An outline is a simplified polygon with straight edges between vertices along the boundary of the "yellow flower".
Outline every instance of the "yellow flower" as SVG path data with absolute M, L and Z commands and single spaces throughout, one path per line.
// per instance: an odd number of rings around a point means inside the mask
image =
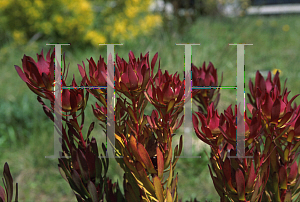
M 283 31 L 288 32 L 290 28 L 289 25 L 284 25 L 282 28 Z
M 135 6 L 127 6 L 125 12 L 125 13 L 128 18 L 132 18 L 136 17 L 139 11 L 139 9 Z
M 58 14 L 55 18 L 56 23 L 60 23 L 59 24 L 63 22 L 63 17 L 59 15 Z
M 97 44 L 102 44 L 106 42 L 106 38 L 102 35 L 95 31 L 88 31 L 86 35 L 85 34 L 85 39 L 86 41 L 90 41 L 92 45 L 97 46 L 99 45 Z
M 5 0 L 0 0 L 0 9 L 3 10 L 9 5 L 9 1 Z
M 20 45 L 25 44 L 26 40 L 26 38 L 24 32 L 16 30 L 14 30 L 13 33 L 13 38 L 15 43 Z
M 281 73 L 281 70 L 279 69 L 274 69 L 273 68 L 272 73 L 275 75 L 277 71 L 280 73 Z

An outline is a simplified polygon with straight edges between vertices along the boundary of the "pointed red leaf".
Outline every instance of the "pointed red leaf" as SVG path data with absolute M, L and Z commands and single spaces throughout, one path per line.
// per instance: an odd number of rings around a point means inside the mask
M 292 165 L 291 165 L 289 174 L 288 179 L 288 183 L 290 183 L 296 178 L 298 173 L 298 168 L 296 160 Z
M 5 184 L 7 189 L 6 192 L 7 190 L 7 202 L 11 202 L 13 197 L 13 179 L 11 175 L 11 173 L 9 167 L 7 163 L 6 162 L 4 166 L 3 175 L 5 180 Z
M 279 185 L 280 189 L 287 189 L 287 175 L 286 170 L 284 166 L 281 166 L 279 170 Z
M 154 167 L 147 151 L 142 144 L 138 143 L 137 144 L 137 149 L 140 157 L 142 161 L 147 169 L 149 173 L 157 173 Z
M 163 155 L 158 146 L 156 147 L 157 159 L 157 164 L 158 176 L 161 180 L 163 176 L 164 166 L 164 160 Z
M 243 173 L 240 169 L 239 167 L 236 171 L 236 184 L 239 200 L 245 201 L 246 200 L 245 195 L 245 181 Z
M 140 162 L 136 162 L 135 167 L 136 168 L 139 175 L 138 178 L 141 182 L 142 180 L 143 185 L 146 189 L 148 191 L 153 195 L 155 195 L 155 189 L 153 185 L 149 179 L 146 172 L 144 168 Z
M 257 176 L 255 172 L 254 167 L 253 161 L 251 161 L 250 170 L 249 177 L 248 175 L 248 180 L 246 186 L 245 192 L 247 193 L 252 191 L 253 190 L 254 182 L 256 178 L 256 176 Z

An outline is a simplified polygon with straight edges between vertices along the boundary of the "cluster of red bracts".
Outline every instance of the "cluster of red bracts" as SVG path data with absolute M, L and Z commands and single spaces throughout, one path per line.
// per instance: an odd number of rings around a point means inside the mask
M 204 62 L 201 69 L 200 67 L 199 69 L 194 65 L 192 63 L 192 83 L 194 87 L 214 87 L 221 86 L 223 78 L 223 74 L 222 73 L 222 78 L 220 84 L 218 84 L 218 80 L 217 69 L 216 70 L 211 62 L 210 62 L 208 66 L 206 68 L 205 62 Z M 209 89 L 196 89 L 192 90 L 192 97 L 197 103 L 198 111 L 203 114 L 206 114 L 208 110 L 208 107 L 213 101 L 215 109 L 217 107 L 220 97 L 220 89 L 216 89 L 213 88 Z
M 22 62 L 23 72 L 19 66 L 15 65 L 16 70 L 21 78 L 34 93 L 43 98 L 49 99 L 53 110 L 54 108 L 55 99 L 54 90 L 55 83 L 54 76 L 54 59 L 55 53 L 54 49 L 50 57 L 50 49 L 48 52 L 45 60 L 42 49 L 41 54 L 37 54 L 37 58 L 38 62 L 35 62 L 34 59 L 28 56 L 24 55 Z M 87 94 L 85 97 L 83 89 L 63 89 L 61 97 L 62 97 L 62 106 L 60 106 L 63 112 L 67 112 L 74 113 L 81 109 L 85 107 L 87 100 Z M 64 63 L 64 72 L 61 79 L 62 84 L 61 87 L 66 87 L 66 79 L 67 75 L 65 75 L 67 69 L 65 62 L 65 56 L 63 57 Z M 74 78 L 73 78 L 72 82 L 71 87 L 76 87 L 78 86 Z
M 84 117 L 80 127 L 77 121 L 77 117 L 85 113 L 76 116 L 76 112 L 85 108 L 89 93 L 96 97 L 100 104 L 92 105 L 94 114 L 103 123 L 102 127 L 106 130 L 107 124 L 107 102 L 107 90 L 99 88 L 89 89 L 85 96 L 82 88 L 62 89 L 62 111 L 73 119 L 63 118 L 66 123 L 61 132 L 64 154 L 72 159 L 60 159 L 60 171 L 75 192 L 78 201 L 98 201 L 102 199 L 105 191 L 108 202 L 117 200 L 126 201 L 178 201 L 177 186 L 178 178 L 174 176 L 174 169 L 179 156 L 182 150 L 182 136 L 173 153 L 172 148 L 172 138 L 175 131 L 182 125 L 183 117 L 178 117 L 183 110 L 185 86 L 177 74 L 162 73 L 159 65 L 156 75 L 152 74 L 159 54 L 154 55 L 150 66 L 148 53 L 137 58 L 130 52 L 128 62 L 116 55 L 115 82 L 115 89 L 118 96 L 115 111 L 115 122 L 116 154 L 125 158 L 115 158 L 125 172 L 124 177 L 124 186 L 125 196 L 123 197 L 116 184 L 112 185 L 110 180 L 106 178 L 108 162 L 98 158 L 98 151 L 95 139 L 89 140 L 89 136 L 93 128 L 93 124 L 89 127 L 87 138 L 83 138 L 82 131 Z M 248 96 L 250 103 L 246 105 L 251 115 L 246 114 L 237 116 L 240 111 L 236 105 L 234 112 L 230 105 L 222 114 L 218 114 L 217 107 L 220 96 L 219 89 L 200 89 L 192 90 L 192 97 L 198 105 L 199 112 L 194 113 L 192 119 L 197 137 L 212 148 L 210 160 L 211 164 L 209 168 L 215 187 L 222 201 L 299 201 L 300 181 L 300 164 L 297 160 L 299 156 L 300 138 L 300 106 L 291 104 L 297 96 L 288 100 L 289 93 L 285 87 L 282 91 L 278 72 L 272 80 L 270 72 L 266 80 L 257 72 L 254 86 L 251 79 L 249 83 L 250 92 Z M 45 59 L 43 53 L 37 55 L 37 63 L 30 57 L 24 55 L 22 62 L 23 72 L 19 66 L 15 66 L 20 77 L 38 97 L 39 102 L 43 105 L 45 113 L 54 121 L 53 111 L 55 98 L 53 89 L 55 85 L 54 78 L 54 50 L 51 55 L 49 50 Z M 86 72 L 85 64 L 77 66 L 82 77 L 81 86 L 105 87 L 113 82 L 107 81 L 107 66 L 101 55 L 96 65 L 93 58 L 88 59 L 90 72 Z M 193 86 L 219 86 L 217 71 L 210 62 L 207 69 L 204 62 L 201 69 L 192 64 L 192 74 Z M 237 154 L 237 126 L 244 117 L 245 122 L 245 155 L 254 158 L 229 158 Z M 144 110 L 149 102 L 156 108 L 150 115 L 144 115 Z M 66 86 L 66 67 L 64 58 L 64 70 L 62 78 L 62 87 Z M 40 98 L 50 99 L 52 110 L 50 110 Z M 162 174 L 169 172 L 167 180 Z M 76 87 L 77 83 L 73 80 L 71 86 Z M 198 125 L 201 121 L 201 131 Z
M 154 55 L 150 66 L 148 52 L 144 57 L 141 53 L 140 59 L 136 59 L 133 53 L 129 52 L 129 63 L 117 56 L 116 65 L 117 65 L 115 78 L 116 84 L 115 88 L 117 93 L 124 95 L 128 98 L 124 99 L 121 95 L 117 100 L 116 109 L 116 148 L 124 159 L 116 159 L 125 172 L 124 179 L 125 198 L 129 201 L 166 201 L 177 201 L 177 184 L 178 178 L 174 176 L 174 169 L 177 161 L 172 154 L 172 133 L 178 129 L 182 122 L 183 118 L 179 124 L 177 118 L 183 107 L 179 103 L 182 99 L 184 88 L 183 84 L 176 75 L 169 75 L 167 71 L 162 75 L 159 65 L 158 72 L 154 77 L 153 71 L 158 55 Z M 151 116 L 144 115 L 144 111 L 148 102 L 155 106 L 157 110 L 153 110 Z M 180 144 L 175 147 L 174 155 L 179 156 L 182 149 L 182 138 Z M 162 173 L 169 172 L 169 177 L 165 180 Z M 178 99 L 180 89 L 182 89 L 181 98 Z
M 196 112 L 193 116 L 193 122 L 195 131 L 199 139 L 211 146 L 212 150 L 210 160 L 211 164 L 210 171 L 216 189 L 222 201 L 299 201 L 298 193 L 300 189 L 300 167 L 298 159 L 299 155 L 298 149 L 300 145 L 300 107 L 295 104 L 292 108 L 292 102 L 298 95 L 294 96 L 291 100 L 287 99 L 289 92 L 285 89 L 281 91 L 280 81 L 278 71 L 272 82 L 270 71 L 266 80 L 262 76 L 257 70 L 255 82 L 255 87 L 250 79 L 249 85 L 250 91 L 248 95 L 250 102 L 247 106 L 250 112 L 252 117 L 248 118 L 247 113 L 244 114 L 245 126 L 245 155 L 254 157 L 252 158 L 231 158 L 228 156 L 236 156 L 237 147 L 236 140 L 237 122 L 239 122 L 237 114 L 239 111 L 235 105 L 235 113 L 234 115 L 230 105 L 220 116 L 215 108 L 213 102 L 207 107 L 207 114 Z M 207 76 L 202 76 L 203 80 L 207 79 L 206 84 L 210 81 L 211 77 Z M 199 119 L 201 123 L 201 132 L 199 129 Z
M 126 201 L 117 184 L 112 185 L 110 180 L 106 176 L 108 168 L 108 159 L 103 158 L 99 159 L 98 149 L 96 141 L 93 137 L 90 141 L 89 137 L 94 127 L 94 123 L 91 124 L 86 139 L 83 138 L 82 130 L 84 123 L 84 112 L 76 116 L 76 112 L 85 108 L 88 97 L 88 92 L 84 97 L 84 89 L 78 88 L 72 88 L 68 89 L 62 89 L 62 107 L 61 105 L 62 112 L 71 114 L 64 114 L 73 118 L 61 118 L 67 124 L 57 131 L 62 138 L 62 146 L 63 156 L 69 156 L 72 158 L 59 158 L 59 169 L 63 177 L 70 185 L 73 190 L 78 201 L 102 201 L 105 197 L 107 201 L 113 202 L 117 198 L 121 201 Z M 19 75 L 32 91 L 38 95 L 38 100 L 42 105 L 47 116 L 54 122 L 54 107 L 55 99 L 54 88 L 55 84 L 54 79 L 54 58 L 55 52 L 53 51 L 50 58 L 50 49 L 45 60 L 43 54 L 43 50 L 38 56 L 38 63 L 28 56 L 24 56 L 22 60 L 23 72 L 19 66 L 15 66 Z M 94 73 L 99 71 L 95 67 L 95 63 L 91 57 L 90 64 L 90 72 L 91 80 L 84 77 L 80 86 L 89 85 L 106 85 L 105 81 L 105 77 Z M 61 81 L 62 87 L 66 87 L 66 78 L 65 74 L 67 70 L 64 55 L 63 59 L 64 63 L 64 69 Z M 52 110 L 47 106 L 41 98 L 50 99 Z M 104 66 L 99 66 L 104 64 L 100 56 L 100 61 L 97 66 L 103 71 Z M 78 87 L 73 77 L 71 87 Z M 79 125 L 77 119 L 80 115 L 82 120 L 81 125 Z M 103 143 L 102 148 L 105 154 L 106 150 Z M 106 112 L 101 115 L 105 120 Z M 107 109 L 102 106 L 100 109 L 104 111 Z M 95 116 L 98 111 L 94 110 Z M 96 78 L 94 81 L 92 77 Z

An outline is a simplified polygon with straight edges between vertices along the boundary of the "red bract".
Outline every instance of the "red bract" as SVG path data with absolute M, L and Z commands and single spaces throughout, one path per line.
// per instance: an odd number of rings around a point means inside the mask
M 12 202 L 13 200 L 13 191 L 14 193 L 13 186 L 13 179 L 11 174 L 10 169 L 7 163 L 7 161 L 4 165 L 3 174 L 4 179 L 3 177 L 2 180 L 4 185 L 4 189 L 1 185 L 0 188 L 0 201 L 3 202 Z M 15 200 L 13 201 L 18 201 L 18 183 L 16 183 Z
M 117 54 L 116 59 L 116 63 L 117 67 L 115 69 L 115 89 L 123 93 L 128 97 L 131 98 L 129 97 L 135 96 L 144 91 L 148 84 L 150 77 L 149 52 L 144 56 L 141 54 L 140 58 L 136 59 L 132 51 L 130 51 L 129 56 L 129 63 L 127 63 L 123 58 L 121 59 Z M 158 53 L 156 53 L 153 58 L 151 64 L 151 76 L 153 76 L 153 71 L 158 55 Z
M 205 61 L 202 66 L 202 67 L 197 68 L 193 63 L 192 66 L 192 86 L 195 87 L 203 87 L 220 86 L 222 82 L 218 85 L 218 80 L 217 71 L 211 62 L 209 64 L 206 69 Z M 216 108 L 220 97 L 219 93 L 220 89 L 217 90 L 212 88 L 210 89 L 196 89 L 192 90 L 192 98 L 198 103 L 198 107 L 199 111 L 203 113 L 208 111 L 207 110 L 208 106 L 214 101 L 215 105 L 215 109 Z M 218 96 L 213 100 L 213 97 L 216 95 Z
M 97 118 L 99 120 L 103 122 L 105 122 L 107 119 L 107 108 L 102 106 L 101 107 L 96 103 L 95 102 L 96 110 L 92 104 L 92 106 L 94 114 Z
M 287 98 L 289 93 L 286 88 L 281 94 L 279 75 L 279 72 L 277 72 L 272 83 L 271 78 L 271 72 L 269 72 L 266 81 L 262 76 L 257 70 L 255 81 L 255 89 L 250 79 L 249 85 L 251 96 L 248 94 L 249 99 L 251 104 L 247 104 L 248 108 L 250 112 L 254 109 L 259 109 L 262 113 L 263 118 L 266 122 L 271 123 L 281 128 L 285 126 L 287 122 L 291 119 L 293 112 L 296 108 L 296 104 L 293 109 L 291 105 L 294 100 L 298 95 L 294 96 L 289 102 Z M 252 101 L 252 97 L 254 100 L 256 101 Z
M 295 130 L 295 134 L 294 135 L 295 137 L 300 138 L 300 104 L 295 110 L 290 119 L 286 125 L 287 126 L 289 126 L 288 132 L 292 130 Z
M 99 88 L 101 86 L 102 87 L 106 87 L 107 85 L 107 66 L 102 57 L 100 56 L 99 61 L 98 59 L 97 65 L 91 56 L 90 60 L 87 59 L 89 63 L 89 79 L 86 73 L 85 65 L 83 61 L 83 64 L 84 68 L 80 65 L 78 63 L 78 67 L 81 75 L 83 79 L 83 84 L 87 84 L 87 86 L 92 87 L 98 87 L 98 88 L 92 88 L 88 89 L 88 93 L 89 92 L 93 95 L 105 106 L 107 106 L 106 101 L 106 97 L 107 89 L 103 89 Z
M 84 90 L 82 89 L 63 89 L 62 92 L 62 108 L 64 112 L 75 112 L 79 110 L 83 107 L 85 106 L 84 94 Z M 72 85 L 73 87 L 77 86 L 76 81 L 75 83 L 75 78 L 73 78 Z M 66 86 L 64 79 L 63 82 L 63 86 Z
M 151 82 L 152 89 L 151 89 L 150 85 L 145 93 L 145 95 L 148 101 L 156 107 L 159 108 L 165 108 L 167 113 L 172 111 L 171 110 L 175 108 L 173 107 L 176 106 L 183 105 L 184 97 L 183 98 L 185 87 L 184 81 L 180 81 L 179 76 L 176 72 L 173 77 L 171 73 L 171 75 L 170 76 L 167 70 L 164 74 L 162 74 L 160 69 L 159 69 L 157 74 L 154 79 L 155 83 L 155 85 L 152 79 L 151 78 Z
M 71 89 L 62 89 L 61 100 L 62 98 L 62 111 L 65 112 L 72 112 L 70 113 L 76 112 L 81 109 L 85 107 L 88 98 L 88 94 L 87 93 L 85 97 L 84 94 L 84 89 L 79 89 L 75 88 Z M 54 93 L 49 91 L 45 91 L 45 94 L 46 98 L 50 100 L 52 108 L 54 109 L 55 98 Z M 77 83 L 75 82 L 75 78 L 73 78 L 71 87 L 77 87 Z M 66 87 L 66 84 L 64 79 L 62 79 L 62 87 Z
M 28 86 L 33 92 L 40 96 L 45 98 L 45 95 L 43 94 L 45 90 L 52 91 L 52 87 L 54 86 L 54 61 L 55 53 L 54 49 L 50 57 L 50 50 L 47 52 L 46 61 L 43 54 L 43 50 L 42 49 L 41 54 L 37 54 L 37 62 L 34 61 L 34 59 L 28 56 L 24 55 L 22 62 L 23 72 L 19 66 L 15 65 L 15 68 L 21 78 Z
M 192 116 L 193 123 L 196 134 L 198 137 L 200 139 L 206 143 L 213 147 L 218 147 L 221 143 L 223 139 L 223 137 L 219 128 L 219 126 L 223 125 L 225 120 L 224 119 L 220 120 L 220 117 L 218 113 L 214 108 L 213 103 L 211 103 L 208 107 L 208 113 L 206 117 L 201 113 L 197 112 L 196 111 L 197 116 L 194 114 Z M 200 131 L 198 127 L 199 121 L 198 122 L 197 115 L 199 118 L 201 122 L 201 129 L 203 132 Z
M 289 92 L 284 94 L 284 96 L 279 95 L 279 90 L 275 87 L 272 92 L 268 93 L 261 94 L 260 90 L 258 89 L 257 89 L 259 93 L 257 95 L 256 100 L 256 104 L 255 108 L 260 109 L 265 120 L 278 126 L 278 127 L 282 127 L 291 117 L 294 110 L 291 106 L 291 105 L 294 100 L 298 95 L 294 96 L 289 102 L 287 99 Z M 254 107 L 252 105 L 248 104 L 247 104 L 249 111 L 252 111 Z
M 273 82 L 271 79 L 271 72 L 269 71 L 266 81 L 258 70 L 256 73 L 255 81 L 255 85 L 254 86 L 250 78 L 249 85 L 249 87 L 251 95 L 249 93 L 248 96 L 251 104 L 255 106 L 256 104 L 255 105 L 256 98 L 258 95 L 257 89 L 259 89 L 261 93 L 265 93 L 263 92 L 270 93 L 275 88 L 277 89 L 279 94 L 281 93 L 281 86 L 279 76 L 279 72 L 277 71 L 273 79 Z M 286 93 L 286 89 L 283 89 L 282 94 Z M 254 102 L 252 99 L 253 98 L 254 98 Z M 252 96 L 252 98 L 251 97 Z
M 197 136 L 200 139 L 211 146 L 217 154 L 221 148 L 222 151 L 226 146 L 226 149 L 236 149 L 236 132 L 240 133 L 237 126 L 236 119 L 240 123 L 244 117 L 239 115 L 237 119 L 237 112 L 240 113 L 236 105 L 234 114 L 230 105 L 220 116 L 214 107 L 212 102 L 208 108 L 208 113 L 206 117 L 201 113 L 197 112 L 192 115 L 194 128 Z M 248 146 L 261 135 L 261 115 L 259 109 L 253 112 L 252 120 L 248 118 L 245 112 L 245 133 L 243 133 L 245 137 L 246 148 Z M 201 122 L 201 132 L 199 129 L 199 124 L 198 117 Z
M 198 69 L 193 63 L 192 66 L 192 73 L 193 85 L 196 86 L 217 86 L 218 83 L 217 70 L 216 70 L 211 62 L 209 64 L 206 69 L 205 61 L 202 66 L 202 68 Z

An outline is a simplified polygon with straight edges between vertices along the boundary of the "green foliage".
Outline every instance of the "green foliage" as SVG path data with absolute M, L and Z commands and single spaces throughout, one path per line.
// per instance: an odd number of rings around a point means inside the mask
M 29 0 L 22 1 L 15 0 L 11 1 L 1 1 L 1 6 L 0 8 L 2 29 L 4 29 L 11 36 L 15 43 L 20 44 L 24 44 L 33 37 L 34 38 L 42 37 L 50 42 L 64 43 L 69 42 L 76 42 L 84 40 L 89 27 L 93 21 L 93 16 L 92 9 L 88 1 L 85 0 L 81 1 L 72 1 L 68 0 L 58 1 L 59 0 L 51 1 Z
M 95 17 L 94 26 L 95 30 L 101 30 L 105 35 L 108 41 L 111 41 L 117 43 L 123 42 L 125 40 L 132 39 L 137 36 L 140 35 L 144 36 L 154 32 L 156 27 L 160 27 L 162 23 L 162 19 L 160 15 L 155 13 L 151 13 L 148 9 L 153 0 L 144 0 L 146 1 L 138 0 L 119 0 L 113 1 L 97 0 L 92 3 L 95 10 Z
M 232 77 L 236 71 L 236 48 L 227 45 L 230 43 L 253 43 L 254 45 L 245 48 L 246 82 L 250 78 L 254 79 L 256 70 L 263 70 L 281 69 L 281 78 L 288 78 L 287 84 L 292 92 L 289 98 L 300 92 L 297 84 L 299 80 L 299 57 L 297 57 L 299 42 L 295 39 L 300 31 L 300 25 L 297 20 L 299 16 L 273 16 L 263 17 L 259 16 L 236 19 L 202 17 L 193 25 L 183 37 L 173 36 L 169 33 L 159 31 L 155 37 L 138 37 L 133 40 L 126 41 L 123 46 L 118 47 L 114 50 L 122 57 L 127 58 L 128 50 L 146 53 L 149 50 L 151 58 L 157 50 L 159 53 L 162 69 L 170 72 L 183 71 L 184 65 L 184 47 L 175 47 L 175 43 L 185 42 L 190 43 L 202 43 L 199 47 L 193 46 L 193 63 L 198 66 L 208 59 L 213 62 L 220 72 L 224 71 L 224 85 L 234 85 L 235 81 Z M 2 85 L 0 89 L 1 106 L 6 103 L 0 110 L 1 123 L 14 114 L 20 114 L 24 119 L 22 124 L 27 124 L 27 129 L 24 125 L 22 132 L 26 131 L 31 134 L 28 142 L 20 140 L 20 146 L 6 140 L 4 144 L 11 145 L 9 149 L 5 149 L 1 144 L 1 162 L 9 162 L 15 182 L 19 182 L 19 201 L 51 201 L 54 194 L 58 197 L 58 201 L 76 201 L 75 197 L 68 185 L 58 173 L 56 161 L 46 160 L 42 157 L 53 154 L 53 128 L 52 123 L 44 114 L 40 107 L 34 107 L 37 103 L 36 98 L 22 81 L 18 76 L 13 67 L 14 64 L 21 65 L 21 59 L 24 53 L 33 57 L 43 47 L 45 52 L 50 48 L 43 43 L 27 46 L 13 46 L 9 43 L 6 48 L 1 47 L 0 56 L 0 78 Z M 199 201 L 209 200 L 214 201 L 219 200 L 210 178 L 206 162 L 205 167 L 199 164 L 207 161 L 206 154 L 201 154 L 202 160 L 190 159 L 189 167 L 185 167 L 184 158 L 177 161 L 180 181 L 178 188 L 180 197 L 186 200 L 196 196 Z M 71 64 L 70 74 L 77 73 L 76 64 L 82 64 L 81 60 L 92 55 L 96 57 L 100 54 L 106 58 L 106 50 L 94 49 L 76 49 L 76 55 L 67 48 L 68 54 L 72 59 L 67 59 Z M 221 94 L 220 111 L 226 108 L 232 99 L 235 103 L 236 90 L 222 89 Z M 112 181 L 122 180 L 122 174 L 118 173 L 117 165 L 112 165 L 108 172 L 109 176 L 116 176 Z M 199 178 L 195 177 L 198 173 L 186 169 L 197 165 L 200 171 Z M 5 136 L 9 139 L 7 129 L 0 132 L 0 138 Z M 17 127 L 18 121 L 14 121 L 10 124 L 3 122 L 13 128 Z M 44 128 L 40 126 L 44 119 L 49 121 Z M 16 134 L 18 139 L 23 136 L 19 130 Z M 282 30 L 285 25 L 290 27 L 289 31 Z M 11 109 L 10 115 L 6 112 L 7 108 Z M 27 102 L 29 109 L 23 109 Z M 23 96 L 28 95 L 27 101 Z M 32 131 L 31 124 L 36 130 Z M 95 130 L 100 134 L 102 130 Z M 195 183 L 190 183 L 191 178 Z
M 85 45 L 90 44 L 96 46 L 100 43 L 105 43 L 109 41 L 120 42 L 120 40 L 129 39 L 141 34 L 148 34 L 152 32 L 153 28 L 161 24 L 161 19 L 159 15 L 150 13 L 148 10 L 151 0 L 143 1 L 138 0 L 114 1 L 115 2 L 102 0 L 92 1 L 84 0 L 80 1 L 64 0 L 43 1 L 39 0 L 14 0 L 10 1 L 0 0 L 0 32 L 4 37 L 0 40 L 0 44 L 11 40 L 18 45 L 23 45 L 29 42 L 39 39 L 45 40 L 49 43 L 73 43 Z

